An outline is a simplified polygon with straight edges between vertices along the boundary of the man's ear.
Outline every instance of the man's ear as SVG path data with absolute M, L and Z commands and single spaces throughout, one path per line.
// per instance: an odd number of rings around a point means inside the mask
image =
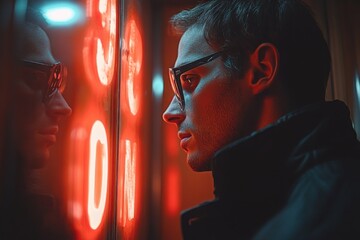
M 279 56 L 277 48 L 273 44 L 269 43 L 263 43 L 256 48 L 250 57 L 250 63 L 254 72 L 253 73 L 253 77 L 250 84 L 254 94 L 258 94 L 262 92 L 266 89 L 270 87 L 274 81 L 275 78 L 278 71 Z

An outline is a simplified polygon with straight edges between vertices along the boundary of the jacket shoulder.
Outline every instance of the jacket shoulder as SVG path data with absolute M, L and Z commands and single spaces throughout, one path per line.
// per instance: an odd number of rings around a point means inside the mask
M 271 219 L 267 223 L 260 231 L 255 239 L 314 239 L 318 240 L 325 239 L 360 239 L 360 173 L 359 160 L 355 158 L 352 157 L 340 160 L 336 158 L 316 165 L 306 171 L 302 175 L 294 185 L 287 201 L 283 208 Z

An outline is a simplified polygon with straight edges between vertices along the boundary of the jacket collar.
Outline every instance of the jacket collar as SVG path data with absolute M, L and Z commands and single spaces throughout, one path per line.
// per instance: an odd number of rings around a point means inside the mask
M 214 191 L 216 198 L 229 199 L 232 201 L 242 201 L 244 204 L 256 201 L 265 202 L 269 202 L 269 198 L 282 199 L 298 174 L 317 162 L 312 158 L 303 158 L 306 154 L 328 148 L 332 146 L 344 145 L 345 140 L 350 139 L 353 143 L 356 139 L 356 135 L 352 127 L 348 109 L 345 104 L 339 101 L 332 102 L 321 102 L 309 105 L 285 115 L 272 124 L 243 138 L 237 140 L 223 148 L 215 154 L 212 163 L 212 169 L 215 189 Z

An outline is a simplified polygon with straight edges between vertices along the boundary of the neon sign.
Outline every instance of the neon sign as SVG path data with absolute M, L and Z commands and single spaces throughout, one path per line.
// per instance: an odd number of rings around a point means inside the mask
M 120 104 L 122 125 L 121 130 L 119 162 L 118 177 L 119 175 L 118 196 L 118 213 L 118 225 L 122 230 L 122 237 L 131 239 L 135 238 L 133 234 L 136 227 L 138 218 L 136 217 L 139 213 L 137 206 L 140 195 L 138 183 L 139 177 L 137 173 L 139 169 L 139 162 L 140 136 L 140 119 L 142 112 L 142 96 L 143 80 L 142 75 L 143 47 L 141 33 L 138 27 L 138 16 L 133 4 L 130 4 L 126 10 L 127 14 L 125 21 L 124 37 L 122 47 L 121 65 L 122 69 L 121 76 Z
M 116 43 L 116 4 L 115 0 L 110 0 L 110 7 L 107 0 L 99 0 L 99 4 L 98 9 L 101 15 L 101 25 L 105 32 L 105 41 L 100 36 L 97 40 L 96 53 L 96 61 L 97 71 L 100 82 L 104 85 L 108 85 L 111 81 L 113 77 L 114 72 L 115 60 L 114 62 L 115 56 L 115 52 L 114 47 Z M 107 50 L 105 50 L 104 45 L 107 44 Z
M 119 208 L 119 213 L 121 220 L 121 225 L 125 228 L 126 223 L 134 219 L 135 213 L 135 202 L 136 180 L 136 151 L 137 151 L 135 141 L 133 144 L 130 140 L 126 139 L 124 143 L 125 143 L 125 147 L 124 176 L 123 192 L 121 200 L 122 204 Z
M 142 62 L 142 41 L 140 33 L 136 24 L 135 20 L 130 20 L 126 26 L 124 46 L 125 56 L 122 63 L 124 68 L 123 76 L 126 80 L 126 89 L 125 89 L 129 108 L 132 115 L 136 115 L 139 109 L 140 99 L 138 95 L 140 83 L 136 82 L 141 80 L 139 75 L 140 73 Z
M 110 200 L 111 194 L 110 190 L 113 186 L 113 168 L 112 151 L 108 143 L 112 137 L 108 139 L 108 129 L 112 127 L 108 124 L 118 120 L 116 110 L 108 108 L 114 97 L 111 84 L 115 75 L 118 53 L 118 22 L 119 0 L 86 0 L 86 21 L 82 51 L 83 76 L 89 85 L 79 83 L 80 92 L 73 104 L 73 109 L 77 109 L 72 119 L 72 126 L 73 132 L 71 146 L 70 145 L 72 162 L 68 178 L 71 185 L 69 193 L 69 211 L 74 222 L 74 227 L 80 239 L 103 239 L 107 233 L 104 227 L 110 219 L 108 214 L 111 209 Z
M 95 230 L 97 229 L 101 222 L 103 217 L 105 206 L 107 193 L 108 173 L 108 147 L 106 131 L 104 126 L 101 122 L 97 120 L 93 125 L 90 136 L 89 170 L 88 187 L 89 194 L 88 197 L 88 214 L 90 227 Z M 100 196 L 100 200 L 96 202 L 95 188 L 96 182 L 98 179 L 96 176 L 96 162 L 99 161 L 97 157 L 101 158 L 102 167 L 101 176 L 101 189 L 99 194 Z
M 114 76 L 116 55 L 117 33 L 117 9 L 116 0 L 99 0 L 97 5 L 92 1 L 88 1 L 87 12 L 88 17 L 90 17 L 90 24 L 85 39 L 83 52 L 84 68 L 88 79 L 91 83 L 96 91 L 98 91 L 98 85 L 106 86 L 110 84 Z
M 113 165 L 110 159 L 108 132 L 106 128 L 105 116 L 101 108 L 94 108 L 96 102 L 94 99 L 85 105 L 79 112 L 72 125 L 70 152 L 71 160 L 71 164 L 68 177 L 69 193 L 68 211 L 73 220 L 74 228 L 81 239 L 96 240 L 99 235 L 104 233 L 104 227 L 108 217 L 109 193 L 111 186 L 111 170 Z

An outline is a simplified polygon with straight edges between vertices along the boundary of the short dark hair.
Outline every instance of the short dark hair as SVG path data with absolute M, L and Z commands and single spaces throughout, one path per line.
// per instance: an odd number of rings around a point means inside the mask
M 317 24 L 309 7 L 299 0 L 211 0 L 200 4 L 189 10 L 185 10 L 173 16 L 170 22 L 176 31 L 182 33 L 194 26 L 204 27 L 204 37 L 211 46 L 225 51 L 226 55 L 223 59 L 225 65 L 233 76 L 242 77 L 249 64 L 249 56 L 260 44 L 265 42 L 274 44 L 279 51 L 280 59 L 278 77 L 294 101 L 303 103 L 324 100 L 327 81 L 329 76 L 331 61 L 328 47 L 320 29 Z

